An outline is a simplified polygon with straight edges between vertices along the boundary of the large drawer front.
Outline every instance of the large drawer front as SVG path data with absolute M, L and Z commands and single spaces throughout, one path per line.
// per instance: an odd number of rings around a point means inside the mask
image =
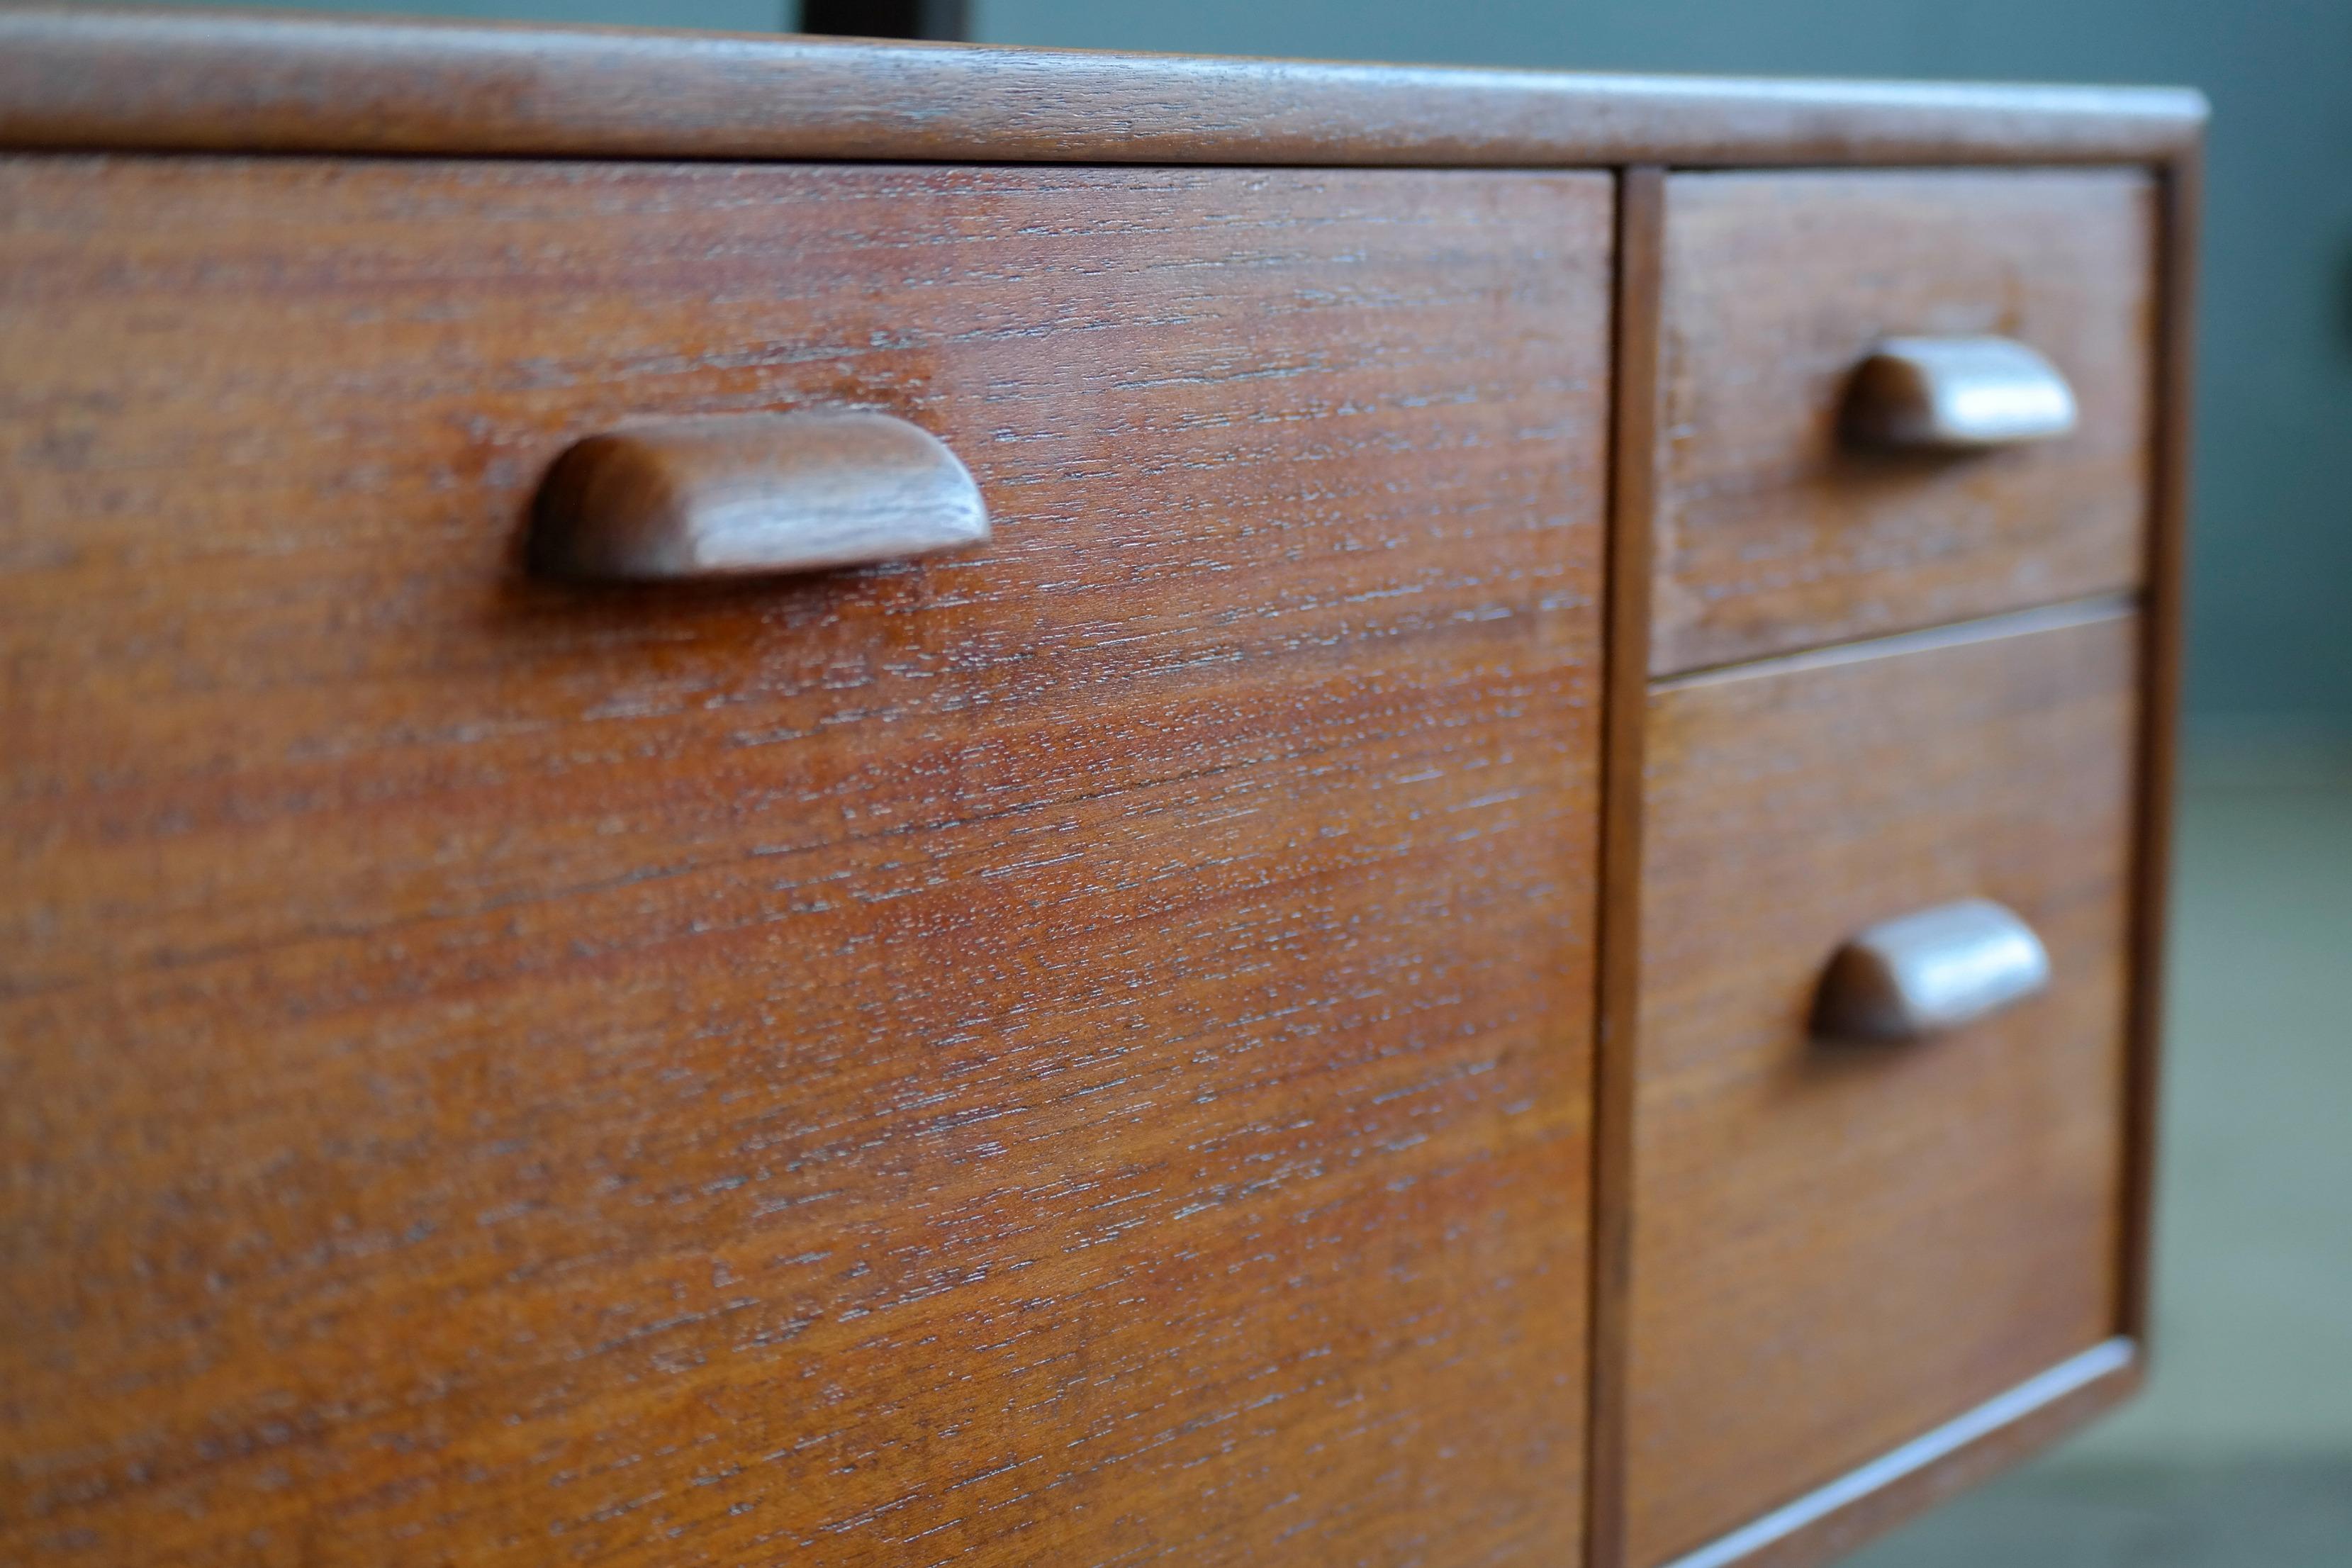
M 1663 684 L 1651 698 L 1634 1104 L 1627 1443 L 1629 1558 L 1641 1568 L 1690 1551 L 1969 1410 L 2118 1331 L 2126 1115 L 2126 1003 L 2139 620 L 2130 610 L 2091 606 L 2049 612 Z M 2047 949 L 2047 990 L 1980 1020 L 1909 1040 L 1829 1040 L 1814 1026 L 1819 987 L 1840 945 L 1882 922 L 1980 899 L 2020 915 Z
M 0 164 L 0 1104 L 7 1174 L 0 1292 L 0 1554 L 117 1563 L 1572 1562 L 1580 1532 L 1596 660 L 1611 202 L 1605 177 L 1530 174 L 697 166 L 52 158 Z M 973 469 L 998 530 L 976 553 L 726 589 L 566 589 L 525 579 L 517 543 L 534 482 L 566 443 L 624 419 L 827 404 L 890 409 L 943 437 Z
M 1697 173 L 1671 176 L 1665 187 L 1652 669 L 1663 675 L 2130 588 L 2145 577 L 2156 291 L 2154 181 L 2145 171 Z M 2070 435 L 1989 450 L 1885 450 L 1853 427 L 1856 371 L 1889 340 L 1968 341 L 1991 337 L 2031 350 L 2070 389 L 2077 420 Z

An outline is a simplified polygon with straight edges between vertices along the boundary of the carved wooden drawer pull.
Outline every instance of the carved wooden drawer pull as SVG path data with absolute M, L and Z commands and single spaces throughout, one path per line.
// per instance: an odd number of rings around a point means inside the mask
M 1958 451 L 2002 447 L 2063 437 L 2076 428 L 2077 405 L 2072 390 L 2063 374 L 2043 356 L 2021 342 L 1997 337 L 1895 338 L 1881 342 L 1858 368 L 1851 384 L 1844 413 L 1846 436 L 1856 445 L 1882 448 Z
M 581 440 L 558 458 L 538 492 L 530 551 L 532 570 L 545 575 L 595 581 L 688 580 L 800 572 L 914 556 L 985 541 L 991 532 L 984 506 L 970 473 L 943 442 L 902 418 L 869 411 L 812 410 L 697 418 L 635 426 Z
M 1852 938 L 1835 953 L 1824 973 L 1816 1000 L 1815 1028 L 1823 1035 L 1837 1038 L 1889 1041 L 1912 1040 L 1973 1022 L 2042 991 L 2050 979 L 2050 962 L 2042 943 L 2024 920 L 1997 902 L 1975 898 L 1941 905 L 1873 925 Z

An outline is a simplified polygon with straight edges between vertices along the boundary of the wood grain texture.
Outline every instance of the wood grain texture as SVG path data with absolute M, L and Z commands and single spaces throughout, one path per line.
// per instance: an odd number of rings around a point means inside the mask
M 1587 1138 L 1611 182 L 1589 175 L 50 159 L 0 162 L 0 1557 L 132 1563 L 1572 1563 L 1581 1525 Z M 999 528 L 982 553 L 766 586 L 594 592 L 525 581 L 518 551 L 532 485 L 568 442 L 620 420 L 824 403 L 889 408 L 943 436 L 974 469 Z
M 51 5 L 0 10 L 0 146 L 734 158 L 862 158 L 1120 163 L 1552 166 L 1640 160 L 1678 163 L 2109 162 L 2164 159 L 2196 142 L 2206 111 L 2200 95 L 2182 89 L 1801 81 L 1385 67 L 735 37 Z
M 1672 683 L 1654 696 L 1648 741 L 1628 1345 L 1627 1560 L 1645 1568 L 1696 1548 L 2115 1334 L 2118 1325 L 2139 626 L 2130 612 L 2093 604 Z M 1870 921 L 1969 894 L 1995 898 L 2025 916 L 2050 949 L 2051 992 L 1981 1025 L 1915 1047 L 1826 1047 L 1808 1038 L 1815 982 L 1842 940 Z
M 1668 183 L 1662 342 L 1664 451 L 1659 485 L 1652 668 L 1661 675 L 2136 586 L 2147 573 L 2153 333 L 2156 326 L 2155 183 L 2145 171 L 1771 173 L 1677 175 Z M 2075 435 L 2028 447 L 1957 457 L 1860 452 L 1840 439 L 1846 381 L 1880 338 L 1994 333 L 2024 342 L 2052 360 L 2072 385 L 2081 409 Z

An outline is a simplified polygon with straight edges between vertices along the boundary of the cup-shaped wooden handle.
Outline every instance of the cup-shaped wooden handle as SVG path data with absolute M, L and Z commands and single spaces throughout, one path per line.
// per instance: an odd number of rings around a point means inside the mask
M 1924 337 L 1885 340 L 1857 368 L 1849 385 L 1843 416 L 1845 437 L 1853 444 L 1876 448 L 1939 451 L 1979 450 L 2053 438 L 2072 433 L 2077 422 L 2076 398 L 2063 374 L 2046 358 L 2024 344 L 2000 337 Z
M 1853 937 L 1833 955 L 1818 989 L 1814 1025 L 1817 1033 L 1834 1038 L 1886 1041 L 1914 1040 L 1969 1024 L 2041 992 L 2050 981 L 2050 963 L 2044 946 L 2025 921 L 2005 907 L 1989 900 L 1973 899 L 1940 905 L 1873 925 Z
M 991 531 L 985 508 L 970 473 L 944 443 L 902 418 L 869 411 L 813 410 L 644 423 L 588 437 L 564 451 L 546 476 L 537 496 L 529 552 L 533 571 L 575 580 L 629 582 L 690 580 L 801 572 L 914 556 L 984 541 Z

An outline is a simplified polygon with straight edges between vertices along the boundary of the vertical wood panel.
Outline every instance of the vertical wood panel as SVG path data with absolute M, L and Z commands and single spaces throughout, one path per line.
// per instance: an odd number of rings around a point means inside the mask
M 1593 1280 L 1589 1562 L 1597 1568 L 1623 1561 L 1624 1438 L 1626 1322 L 1632 1237 L 1631 1171 L 1636 1038 L 1640 990 L 1643 762 L 1648 718 L 1651 536 L 1657 463 L 1657 359 L 1664 171 L 1636 166 L 1619 175 L 1616 284 L 1601 861 L 1601 946 L 1595 1045 Z
M 2139 753 L 2141 786 L 2137 836 L 2127 1201 L 2120 1331 L 2147 1344 L 2153 1283 L 2153 1218 L 2174 805 L 2185 626 L 2198 236 L 2202 179 L 2202 157 L 2194 151 L 2168 163 L 2164 176 L 2159 279 L 2162 317 L 2156 358 L 2156 440 L 2152 455 L 2150 541 L 2151 568 L 2143 658 L 2147 694 Z

